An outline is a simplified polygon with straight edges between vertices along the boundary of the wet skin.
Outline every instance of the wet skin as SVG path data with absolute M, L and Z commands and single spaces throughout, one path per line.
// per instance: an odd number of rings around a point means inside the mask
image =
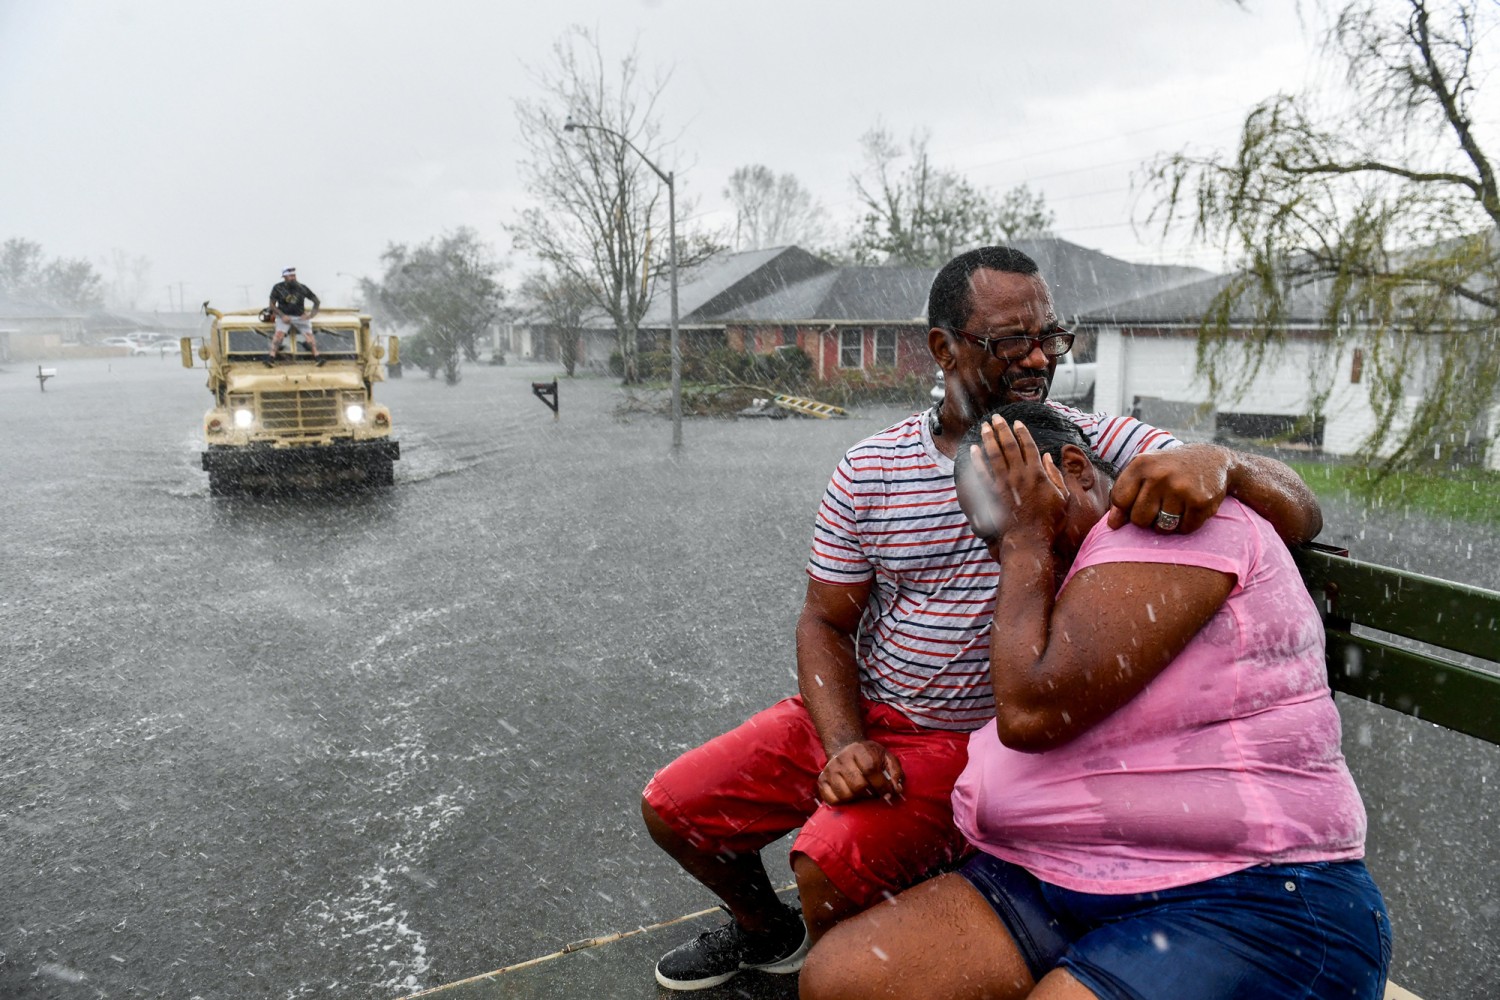
M 944 431 L 934 439 L 942 451 L 951 457 L 959 437 L 974 421 L 996 407 L 1015 402 L 1042 402 L 1047 398 L 1057 361 L 1045 355 L 1038 344 L 1023 358 L 1010 362 L 996 358 L 979 343 L 939 328 L 929 330 L 929 347 L 942 370 L 947 390 L 940 412 Z M 1056 315 L 1047 285 L 1040 277 L 981 269 L 970 277 L 972 311 L 962 331 L 978 339 L 1020 336 L 1038 337 L 1056 325 Z

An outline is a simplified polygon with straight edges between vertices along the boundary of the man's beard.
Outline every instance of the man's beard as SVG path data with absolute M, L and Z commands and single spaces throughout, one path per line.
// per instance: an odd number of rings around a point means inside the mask
M 1003 377 L 988 398 L 988 405 L 974 399 L 956 380 L 948 390 L 952 394 L 965 426 L 969 426 L 993 410 L 1013 402 L 1044 402 L 1049 396 L 1052 372 L 1048 371 L 1041 373 L 1021 373 Z

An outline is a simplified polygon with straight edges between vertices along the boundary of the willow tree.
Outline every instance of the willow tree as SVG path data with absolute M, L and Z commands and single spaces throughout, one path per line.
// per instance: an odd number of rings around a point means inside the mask
M 1169 230 L 1186 222 L 1195 237 L 1217 241 L 1237 268 L 1202 321 L 1197 359 L 1213 398 L 1237 398 L 1285 343 L 1292 296 L 1316 289 L 1327 337 L 1309 374 L 1315 414 L 1325 405 L 1336 373 L 1330 361 L 1359 349 L 1375 422 L 1359 456 L 1383 475 L 1399 469 L 1481 457 L 1493 435 L 1500 364 L 1500 200 L 1493 164 L 1476 127 L 1477 76 L 1486 56 L 1493 56 L 1494 0 L 1356 2 L 1318 8 L 1328 16 L 1319 50 L 1340 69 L 1346 86 L 1335 104 L 1306 94 L 1269 97 L 1247 115 L 1236 152 L 1220 157 L 1169 156 L 1150 166 L 1155 220 Z
M 540 259 L 554 274 L 594 293 L 596 304 L 614 323 L 626 381 L 637 382 L 638 324 L 650 305 L 656 274 L 650 267 L 652 233 L 659 234 L 662 247 L 667 246 L 667 191 L 644 157 L 666 170 L 655 107 L 666 80 L 643 81 L 634 50 L 613 66 L 608 65 L 593 34 L 575 26 L 554 44 L 551 64 L 533 71 L 540 95 L 516 101 L 517 120 L 527 156 L 519 165 L 528 191 L 539 204 L 522 212 L 510 228 L 517 247 Z

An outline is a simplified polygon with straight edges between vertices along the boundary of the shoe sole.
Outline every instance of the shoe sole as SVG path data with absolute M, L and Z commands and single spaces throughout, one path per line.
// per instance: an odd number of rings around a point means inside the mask
M 729 981 L 744 970 L 737 969 L 721 975 L 695 980 L 674 980 L 665 976 L 658 968 L 655 973 L 656 981 L 665 988 L 676 991 L 693 991 L 711 988 Z
M 655 971 L 656 981 L 665 988 L 677 991 L 693 991 L 706 989 L 726 983 L 744 971 L 758 971 L 769 974 L 782 975 L 799 972 L 811 947 L 810 936 L 805 934 L 803 941 L 797 950 L 786 958 L 762 965 L 741 964 L 739 968 L 723 974 L 695 980 L 674 980 L 667 977 L 661 972 L 659 966 Z

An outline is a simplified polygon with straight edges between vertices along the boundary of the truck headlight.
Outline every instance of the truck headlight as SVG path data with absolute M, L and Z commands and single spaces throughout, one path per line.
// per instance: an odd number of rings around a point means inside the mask
M 248 428 L 252 426 L 254 422 L 254 414 L 253 410 L 246 408 L 239 408 L 234 411 L 234 423 L 237 428 Z
M 363 406 L 359 404 L 351 404 L 346 406 L 345 413 L 346 420 L 351 423 L 359 423 L 363 421 L 365 412 Z

